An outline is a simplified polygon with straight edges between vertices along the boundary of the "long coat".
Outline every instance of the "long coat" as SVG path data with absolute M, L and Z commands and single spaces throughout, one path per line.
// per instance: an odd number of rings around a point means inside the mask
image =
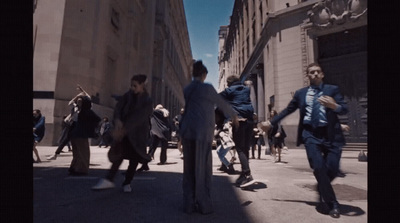
M 324 95 L 330 96 L 335 99 L 336 103 L 342 107 L 339 111 L 335 111 L 329 108 L 326 108 L 327 126 L 327 131 L 329 141 L 338 146 L 343 146 L 345 143 L 345 139 L 343 135 L 338 117 L 338 115 L 343 115 L 348 112 L 348 108 L 345 102 L 343 97 L 340 93 L 339 89 L 336 85 L 323 84 L 321 89 Z M 304 117 L 306 114 L 306 97 L 307 91 L 309 87 L 306 87 L 296 91 L 292 99 L 286 108 L 271 120 L 271 124 L 275 125 L 281 120 L 288 115 L 299 109 L 300 113 L 299 125 L 298 126 L 297 141 L 296 145 L 298 146 L 303 143 L 302 134 L 304 128 L 303 123 Z
M 200 140 L 208 142 L 212 142 L 214 136 L 215 120 L 215 107 L 217 107 L 224 113 L 227 118 L 234 117 L 235 113 L 231 107 L 216 91 L 212 85 L 195 80 L 193 80 L 184 90 L 184 96 L 186 105 L 179 132 L 180 136 L 184 139 L 196 140 Z
M 123 147 L 123 159 L 132 159 L 134 155 L 132 148 L 140 155 L 139 159 L 141 163 L 151 161 L 151 157 L 147 153 L 146 148 L 149 136 L 150 128 L 150 117 L 153 111 L 152 100 L 149 96 L 147 92 L 145 92 L 140 95 L 135 94 L 131 91 L 127 91 L 118 102 L 114 110 L 114 120 L 121 120 L 126 131 L 127 136 L 132 147 Z
M 162 110 L 158 109 L 156 111 L 155 109 L 151 117 L 151 133 L 162 139 L 168 140 L 170 137 L 170 132 L 171 128 L 167 117 L 164 117 L 164 113 Z

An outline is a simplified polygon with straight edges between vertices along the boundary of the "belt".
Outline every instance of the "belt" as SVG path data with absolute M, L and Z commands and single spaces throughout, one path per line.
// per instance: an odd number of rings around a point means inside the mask
M 306 124 L 304 126 L 303 124 L 303 129 L 308 131 L 309 132 L 314 136 L 321 139 L 323 138 L 327 138 L 327 128 L 326 126 L 320 127 L 314 127 L 310 125 Z

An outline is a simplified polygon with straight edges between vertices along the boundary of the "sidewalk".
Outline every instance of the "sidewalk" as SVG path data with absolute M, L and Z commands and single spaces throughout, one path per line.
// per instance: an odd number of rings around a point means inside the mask
M 282 163 L 272 163 L 272 157 L 262 152 L 261 159 L 249 159 L 253 177 L 259 182 L 245 190 L 234 186 L 235 181 L 239 175 L 228 175 L 217 170 L 221 163 L 213 149 L 213 184 L 212 191 L 214 206 L 214 213 L 209 215 L 203 215 L 196 213 L 189 215 L 182 212 L 182 182 L 183 160 L 179 158 L 179 152 L 175 147 L 167 150 L 167 165 L 156 165 L 159 160 L 159 148 L 155 154 L 155 160 L 149 163 L 150 171 L 136 174 L 132 184 L 132 193 L 123 193 L 120 185 L 124 179 L 122 174 L 117 174 L 115 182 L 117 187 L 113 189 L 102 191 L 94 191 L 90 189 L 100 178 L 104 176 L 111 165 L 107 158 L 108 149 L 91 146 L 91 160 L 89 175 L 82 177 L 71 177 L 67 175 L 67 170 L 72 159 L 72 153 L 61 153 L 57 160 L 47 161 L 46 156 L 54 153 L 57 147 L 42 147 L 37 147 L 43 163 L 34 163 L 33 175 L 34 185 L 34 222 L 214 222 L 291 222 L 306 222 L 310 223 L 331 222 L 346 222 L 350 223 L 367 222 L 367 163 L 357 161 L 358 151 L 344 151 L 342 157 L 341 168 L 347 175 L 343 178 L 336 178 L 333 184 L 340 205 L 342 214 L 339 219 L 334 219 L 329 216 L 318 213 L 315 209 L 318 198 L 315 188 L 316 182 L 308 163 L 304 149 L 300 148 L 289 148 L 289 151 L 283 151 Z M 120 167 L 122 173 L 127 169 L 128 162 L 124 161 Z M 234 164 L 235 170 L 240 170 L 240 163 Z

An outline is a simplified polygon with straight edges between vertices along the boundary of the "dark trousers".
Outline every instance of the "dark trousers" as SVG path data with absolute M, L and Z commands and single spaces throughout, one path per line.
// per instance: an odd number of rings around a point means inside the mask
M 332 207 L 333 203 L 337 203 L 335 193 L 331 184 L 331 181 L 333 181 L 337 175 L 339 169 L 339 165 L 342 149 L 342 148 L 325 141 L 323 139 L 321 140 L 310 135 L 316 135 L 309 131 L 304 130 L 303 134 L 303 138 L 305 146 L 308 159 L 310 166 L 313 170 L 314 175 L 318 183 L 318 191 L 323 201 Z
M 253 145 L 252 146 L 252 157 L 255 157 L 255 150 L 257 146 L 258 159 L 259 157 L 260 159 L 261 153 L 261 144 L 262 144 L 261 140 L 262 136 L 259 137 L 261 138 L 255 138 L 255 141 Z
M 185 212 L 190 213 L 194 211 L 197 203 L 200 212 L 204 214 L 211 213 L 213 210 L 211 195 L 212 167 L 212 143 L 198 140 L 194 140 L 182 139 L 183 147 L 183 158 L 184 162 L 183 171 L 183 180 L 182 184 L 183 192 L 183 206 Z
M 166 162 L 167 158 L 167 152 L 168 142 L 166 139 L 158 137 L 159 136 L 153 135 L 152 136 L 152 143 L 150 147 L 149 154 L 152 157 L 154 157 L 154 154 L 160 142 L 161 142 L 161 148 L 160 159 L 160 163 L 164 164 Z
M 101 135 L 100 136 L 100 142 L 98 146 L 99 146 L 99 147 L 104 145 L 107 146 L 109 145 L 108 141 L 106 139 L 105 140 L 106 136 L 105 134 Z
M 59 146 L 57 148 L 55 153 L 58 155 L 61 153 L 62 149 L 66 146 L 68 146 L 69 150 L 71 149 L 70 142 L 70 137 L 69 135 L 71 128 L 69 125 L 62 130 L 62 134 L 59 141 Z
M 242 172 L 242 173 L 247 175 L 251 173 L 250 169 L 248 159 L 249 150 L 253 124 L 251 124 L 246 121 L 239 121 L 239 126 L 237 127 L 233 126 L 233 140 L 235 143 L 235 148 L 238 154 L 239 159 L 241 164 Z
M 134 150 L 134 156 L 130 159 L 129 160 L 129 165 L 125 175 L 125 179 L 123 183 L 123 185 L 125 185 L 130 184 L 133 179 L 135 172 L 139 162 L 139 159 L 137 159 L 141 156 L 135 152 L 134 148 L 129 148 Z M 123 158 L 121 157 L 122 158 L 112 163 L 112 165 L 106 177 L 109 180 L 113 182 L 116 174 L 118 172 L 119 168 L 123 161 Z M 126 136 L 123 140 L 123 146 L 131 146 L 128 138 Z

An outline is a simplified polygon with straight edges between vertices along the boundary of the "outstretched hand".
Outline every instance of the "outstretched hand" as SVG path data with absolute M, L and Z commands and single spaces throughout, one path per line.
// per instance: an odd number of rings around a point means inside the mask
M 268 132 L 269 130 L 272 126 L 270 122 L 271 121 L 263 121 L 265 122 L 261 122 L 257 124 L 257 127 L 261 129 L 265 132 Z
M 341 128 L 343 132 L 344 131 L 349 132 L 350 130 L 350 126 L 343 124 L 341 124 Z

